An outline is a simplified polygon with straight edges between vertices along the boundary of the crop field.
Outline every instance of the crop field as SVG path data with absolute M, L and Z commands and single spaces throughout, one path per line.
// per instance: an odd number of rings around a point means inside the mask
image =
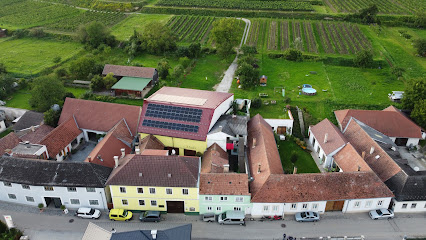
M 371 4 L 376 4 L 379 9 L 379 13 L 384 14 L 410 14 L 416 11 L 425 11 L 426 7 L 426 2 L 421 0 L 399 0 L 395 1 L 391 0 L 344 0 L 346 1 L 340 0 L 324 0 L 324 3 L 329 6 L 332 11 L 336 12 L 347 13 L 351 13 L 355 12 L 360 9 L 368 7 Z
M 162 24 L 166 24 L 170 19 L 173 15 L 151 14 L 134 14 L 127 17 L 122 21 L 112 27 L 112 34 L 116 36 L 120 40 L 125 40 L 130 39 L 128 38 L 134 34 L 134 30 L 140 32 L 144 30 L 146 25 L 153 22 L 157 22 Z
M 180 42 L 200 42 L 202 45 L 208 41 L 208 36 L 213 26 L 213 24 L 215 17 L 199 16 L 179 15 L 181 16 L 175 16 L 171 18 L 167 24 L 170 28 L 176 35 Z
M 315 53 L 338 54 L 354 54 L 363 49 L 367 49 L 372 47 L 368 39 L 361 31 L 357 25 L 348 23 L 338 22 L 330 22 L 291 21 L 276 19 L 268 20 L 260 19 L 252 20 L 252 26 L 246 44 L 262 49 L 266 45 L 266 50 L 285 50 L 292 47 L 306 52 Z

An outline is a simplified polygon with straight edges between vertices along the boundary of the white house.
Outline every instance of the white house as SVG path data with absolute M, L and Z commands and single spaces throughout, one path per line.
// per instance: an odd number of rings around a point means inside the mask
M 35 206 L 41 203 L 45 206 L 58 208 L 62 205 L 68 208 L 73 209 L 81 207 L 91 207 L 101 209 L 107 209 L 107 201 L 105 191 L 105 183 L 110 174 L 113 169 L 107 167 L 85 162 L 62 162 L 43 160 L 25 159 L 9 157 L 0 157 L 0 167 L 2 170 L 0 173 L 0 200 L 3 201 L 28 205 Z
M 288 110 L 288 114 L 289 118 L 287 119 L 265 119 L 266 122 L 272 127 L 274 132 L 280 135 L 282 134 L 286 134 L 290 135 L 292 134 L 294 118 L 293 117 L 290 110 Z
M 340 150 L 344 147 L 347 141 L 343 135 L 336 126 L 327 119 L 324 120 L 313 126 L 309 126 L 309 133 L 308 131 L 310 145 L 312 145 L 314 150 L 318 155 L 324 168 L 332 168 L 332 157 Z
M 9 154 L 10 155 L 16 157 L 26 157 L 42 159 L 48 159 L 49 157 L 46 146 L 38 144 L 32 144 L 28 142 L 20 142 L 17 146 L 13 148 Z

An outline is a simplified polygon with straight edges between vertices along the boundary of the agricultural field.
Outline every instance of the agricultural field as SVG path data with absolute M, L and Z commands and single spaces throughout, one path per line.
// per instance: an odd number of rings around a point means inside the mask
M 135 14 L 128 17 L 114 26 L 112 28 L 112 34 L 116 36 L 120 40 L 127 40 L 133 34 L 135 30 L 139 32 L 144 30 L 145 26 L 149 23 L 154 22 L 158 22 L 162 24 L 166 24 L 172 17 L 171 15 L 149 14 Z
M 411 14 L 417 11 L 421 12 L 426 10 L 426 1 L 416 0 L 355 0 L 348 0 L 344 1 L 340 0 L 324 0 L 324 2 L 333 12 L 346 13 L 353 13 L 360 9 L 368 7 L 371 4 L 376 4 L 379 9 L 379 14 Z
M 183 42 L 199 42 L 202 44 L 207 43 L 209 34 L 213 26 L 213 24 L 215 17 L 199 16 L 179 15 L 181 16 L 175 16 L 168 21 L 167 26 L 175 33 L 178 38 L 178 41 Z
M 283 51 L 289 48 L 294 48 L 311 53 L 340 54 L 354 54 L 363 49 L 368 49 L 372 47 L 371 43 L 356 24 L 340 22 L 306 21 L 302 21 L 274 19 L 269 20 L 261 19 L 256 19 L 252 21 L 252 26 L 246 44 L 251 46 L 255 46 L 259 49 L 265 48 L 271 51 L 276 50 Z

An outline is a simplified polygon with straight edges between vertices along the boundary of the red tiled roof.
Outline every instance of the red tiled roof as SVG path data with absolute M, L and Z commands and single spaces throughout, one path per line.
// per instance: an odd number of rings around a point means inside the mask
M 251 202 L 261 202 L 290 203 L 320 201 L 330 201 L 352 199 L 366 199 L 373 198 L 394 197 L 392 193 L 380 179 L 372 172 L 340 172 L 338 173 L 326 173 L 304 174 L 274 174 L 270 176 L 264 187 L 252 198 Z
M 144 155 L 150 155 L 163 156 L 167 156 L 169 155 L 169 151 L 167 150 L 149 149 L 145 149 L 139 154 Z
M 104 67 L 102 74 L 105 75 L 112 72 L 113 74 L 114 72 L 114 76 L 122 76 L 135 77 L 146 78 L 150 78 L 152 79 L 154 75 L 156 69 L 154 68 L 143 67 L 127 66 L 116 65 L 106 64 Z
M 70 117 L 67 121 L 63 122 L 63 123 L 53 130 L 40 141 L 40 145 L 45 145 L 51 158 L 55 158 L 58 153 L 59 153 L 69 144 L 75 139 L 76 139 L 78 135 L 83 132 L 78 128 L 76 123 L 73 117 Z
M 19 144 L 20 140 L 21 141 L 19 137 L 13 132 L 12 132 L 0 139 L 0 156 L 4 154 L 7 149 L 12 149 Z
M 421 138 L 421 128 L 408 118 L 396 108 L 391 106 L 382 111 L 378 110 L 355 110 L 351 109 L 341 110 L 335 111 L 336 118 L 341 125 L 344 130 L 351 117 L 353 117 L 385 135 L 390 137 L 413 138 Z
M 41 140 L 52 131 L 54 130 L 54 128 L 50 126 L 44 124 L 36 128 L 34 132 L 31 131 L 22 136 L 21 135 L 21 140 L 25 142 L 26 141 L 28 141 L 33 144 L 37 144 L 40 143 Z
M 344 133 L 343 133 L 347 139 L 357 151 L 359 153 L 365 152 L 365 161 L 373 171 L 377 174 L 380 179 L 384 182 L 399 172 L 401 169 L 395 161 L 366 133 L 359 125 L 356 121 L 353 120 L 349 122 Z M 370 154 L 371 147 L 374 147 L 374 153 Z M 380 156 L 377 160 L 376 156 Z
M 134 136 L 137 132 L 137 128 L 140 115 L 141 107 L 121 104 L 110 103 L 70 98 L 66 98 L 59 121 L 59 125 L 74 115 L 78 125 L 82 129 L 86 129 L 107 132 L 123 118 L 124 118 Z
M 325 119 L 310 128 L 310 129 L 312 133 L 315 137 L 318 143 L 321 147 L 325 153 L 327 155 L 333 152 L 337 149 L 343 146 L 347 141 L 339 129 L 332 123 L 327 119 Z M 328 135 L 327 137 L 327 141 L 325 144 L 324 141 L 326 133 Z
M 248 121 L 247 131 L 248 130 L 248 140 L 247 146 L 249 165 L 251 175 L 254 179 L 254 181 L 250 183 L 250 187 L 252 196 L 256 196 L 271 174 L 284 174 L 282 165 L 276 143 L 274 134 L 270 125 L 258 114 Z M 256 143 L 254 145 L 254 139 L 256 139 Z M 260 167 L 260 172 L 258 171 Z
M 224 169 L 223 165 L 228 164 L 229 164 L 228 155 L 218 144 L 215 143 L 209 147 L 203 155 L 202 160 L 201 172 L 204 173 L 223 173 Z
M 132 136 L 128 128 L 124 119 L 123 119 L 114 126 L 96 146 L 88 156 L 90 156 L 90 161 L 87 157 L 85 161 L 112 168 L 115 166 L 114 156 L 122 156 L 121 149 L 124 148 L 126 154 L 130 154 L 132 149 L 127 145 L 132 143 L 131 141 L 127 144 L 120 140 L 121 138 L 127 139 L 131 139 Z
M 150 134 L 151 135 L 148 135 L 141 140 L 140 141 L 139 148 L 141 152 L 146 149 L 151 149 L 164 150 L 165 145 L 154 136 Z
M 174 187 L 197 187 L 199 171 L 199 157 L 188 157 L 172 155 L 168 156 L 156 156 L 134 155 L 132 154 L 125 157 L 120 163 L 118 167 L 113 170 L 107 182 L 107 185 L 136 186 L 151 186 Z
M 340 169 L 341 169 L 345 172 L 354 172 L 358 171 L 367 172 L 373 171 L 372 170 L 368 165 L 362 158 L 351 144 L 352 143 L 347 143 L 346 146 L 341 149 L 338 153 L 333 156 L 335 162 L 336 162 Z
M 200 181 L 199 194 L 202 195 L 250 195 L 248 187 L 248 174 L 226 173 L 213 173 L 215 174 L 207 173 L 201 173 L 200 176 Z

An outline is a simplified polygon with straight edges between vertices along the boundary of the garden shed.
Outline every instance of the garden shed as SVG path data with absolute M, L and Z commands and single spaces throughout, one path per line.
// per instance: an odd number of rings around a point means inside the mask
M 266 75 L 262 75 L 260 78 L 260 82 L 259 82 L 261 86 L 266 86 L 267 82 L 267 76 Z
M 151 81 L 152 79 L 148 78 L 128 77 L 123 77 L 114 85 L 113 85 L 111 89 L 115 90 L 115 95 L 132 95 L 136 97 L 142 97 L 142 93 L 146 88 Z

